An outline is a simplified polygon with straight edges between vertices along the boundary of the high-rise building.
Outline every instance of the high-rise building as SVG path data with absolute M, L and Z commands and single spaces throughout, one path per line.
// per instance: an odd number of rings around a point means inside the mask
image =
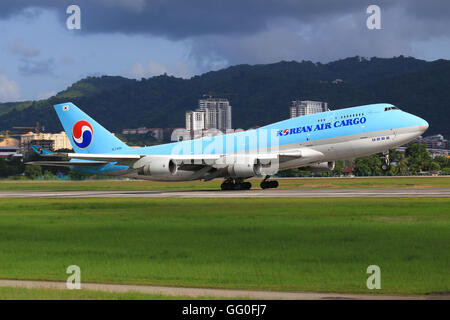
M 194 131 L 201 130 L 205 129 L 205 112 L 196 110 L 198 111 L 190 111 L 186 112 L 186 130 L 190 131 Z
M 232 128 L 231 107 L 227 99 L 215 98 L 209 98 L 205 99 L 199 99 L 199 110 L 205 112 L 205 129 L 218 129 L 222 131 L 225 131 Z
M 227 99 L 215 98 L 209 98 L 205 99 L 200 99 L 197 111 L 190 111 L 186 112 L 186 129 L 189 131 L 217 129 L 223 132 L 232 128 L 232 117 L 231 108 L 232 108 Z
M 328 108 L 328 104 L 327 102 L 315 101 L 304 100 L 304 101 L 297 100 L 293 100 L 290 109 L 290 117 L 293 118 L 310 114 L 325 112 L 329 110 Z

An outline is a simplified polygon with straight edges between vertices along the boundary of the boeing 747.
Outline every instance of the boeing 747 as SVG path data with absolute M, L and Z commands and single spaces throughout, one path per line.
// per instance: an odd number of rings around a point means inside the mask
M 366 156 L 387 151 L 391 149 L 408 143 L 425 132 L 429 125 L 425 120 L 401 110 L 394 105 L 383 103 L 347 108 L 293 118 L 264 126 L 257 129 L 139 148 L 132 148 L 124 143 L 72 103 L 68 102 L 53 106 L 74 149 L 73 153 L 50 152 L 37 146 L 33 148 L 44 157 L 60 156 L 70 159 L 66 161 L 36 161 L 29 164 L 57 166 L 65 166 L 77 171 L 94 174 L 111 175 L 131 178 L 168 181 L 207 180 L 223 177 L 222 190 L 245 190 L 251 188 L 251 183 L 244 180 L 256 176 L 265 177 L 259 186 L 264 189 L 278 187 L 278 182 L 269 178 L 282 170 L 307 166 L 313 171 L 333 170 L 335 161 Z M 384 157 L 383 169 L 389 169 L 389 156 Z

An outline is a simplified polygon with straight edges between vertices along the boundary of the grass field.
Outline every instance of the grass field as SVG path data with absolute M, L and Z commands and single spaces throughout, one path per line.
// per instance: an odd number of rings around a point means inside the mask
M 178 300 L 191 299 L 190 297 L 157 295 L 137 293 L 135 292 L 119 293 L 85 290 L 71 290 L 49 289 L 30 289 L 7 287 L 0 287 L 0 300 L 151 300 Z M 215 298 L 205 297 L 199 297 L 198 299 L 206 299 L 210 300 Z
M 196 181 L 178 182 L 138 181 L 134 180 L 127 181 L 113 180 L 68 181 L 45 181 L 47 180 L 28 181 L 0 180 L 0 190 L 91 190 L 154 190 L 209 189 L 220 189 L 221 179 L 217 179 L 209 182 Z M 377 178 L 370 177 L 366 178 L 287 178 L 279 179 L 281 189 L 298 189 L 305 188 L 312 189 L 354 188 L 450 188 L 450 177 L 394 177 L 396 178 L 382 177 Z M 259 184 L 262 179 L 250 179 L 254 188 L 259 188 Z
M 366 286 L 366 268 L 373 263 L 381 267 L 381 289 L 375 293 L 404 294 L 419 294 L 450 291 L 450 198 L 406 198 L 302 199 L 298 198 L 230 199 L 0 199 L 0 279 L 17 279 L 67 280 L 66 266 L 75 264 L 81 267 L 82 282 L 94 282 L 230 288 L 372 293 Z

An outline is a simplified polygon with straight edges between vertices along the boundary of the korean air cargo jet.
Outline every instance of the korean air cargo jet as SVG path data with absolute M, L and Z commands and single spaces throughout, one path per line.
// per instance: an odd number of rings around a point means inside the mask
M 383 170 L 390 168 L 387 150 L 406 144 L 425 132 L 429 125 L 425 120 L 401 110 L 393 105 L 384 103 L 354 107 L 297 117 L 267 125 L 257 129 L 140 148 L 131 148 L 124 143 L 72 103 L 68 102 L 53 106 L 74 149 L 74 153 L 53 153 L 36 146 L 35 150 L 42 156 L 59 156 L 70 159 L 66 161 L 40 161 L 28 163 L 33 164 L 70 167 L 71 170 L 94 174 L 111 175 L 132 178 L 167 181 L 208 180 L 223 177 L 222 190 L 243 190 L 251 188 L 251 183 L 244 180 L 256 176 L 264 177 L 260 185 L 262 189 L 278 187 L 278 182 L 269 178 L 282 170 L 307 166 L 312 171 L 333 170 L 335 161 L 354 158 L 385 152 Z

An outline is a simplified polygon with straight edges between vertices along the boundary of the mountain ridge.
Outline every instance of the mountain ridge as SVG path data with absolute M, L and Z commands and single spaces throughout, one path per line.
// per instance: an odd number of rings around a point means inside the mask
M 290 102 L 295 99 L 327 101 L 332 109 L 382 102 L 389 102 L 408 112 L 421 116 L 431 124 L 427 134 L 441 133 L 450 137 L 450 129 L 447 124 L 450 98 L 447 94 L 450 88 L 450 60 L 437 60 L 429 62 L 409 57 L 400 56 L 392 58 L 370 58 L 352 57 L 323 64 L 309 61 L 282 61 L 270 64 L 248 65 L 237 65 L 185 79 L 164 75 L 138 80 L 115 76 L 89 77 L 78 81 L 49 99 L 43 100 L 0 104 L 0 128 L 4 130 L 19 125 L 29 125 L 38 121 L 44 125 L 48 131 L 56 132 L 62 129 L 52 108 L 54 104 L 70 101 L 76 104 L 109 130 L 117 132 L 126 127 L 184 127 L 185 122 L 184 111 L 196 108 L 198 99 L 208 92 L 222 94 L 229 99 L 233 109 L 233 128 L 246 128 L 263 125 L 288 118 Z M 341 78 L 342 82 L 335 84 L 331 81 Z

